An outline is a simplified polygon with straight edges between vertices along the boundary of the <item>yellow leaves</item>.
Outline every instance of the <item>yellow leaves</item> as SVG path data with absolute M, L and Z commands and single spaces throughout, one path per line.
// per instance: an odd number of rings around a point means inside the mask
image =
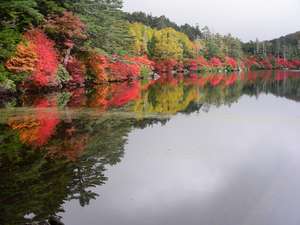
M 144 25 L 140 23 L 132 23 L 129 27 L 130 34 L 134 39 L 132 48 L 134 53 L 138 55 L 142 55 L 147 54 L 154 58 L 162 60 L 167 59 L 171 59 L 180 60 L 186 57 L 192 57 L 196 54 L 194 43 L 183 33 L 177 31 L 172 28 L 167 28 L 159 30 L 153 29 Z
M 172 28 L 165 28 L 154 33 L 154 38 L 155 40 L 153 46 L 153 55 L 155 58 L 162 59 L 170 59 L 181 60 L 184 58 L 189 58 L 194 56 L 195 54 L 194 45 L 184 33 L 178 32 Z
M 154 39 L 155 39 L 152 50 L 154 58 L 161 59 L 174 59 L 179 60 L 183 58 L 183 49 L 180 44 L 178 36 L 178 32 L 171 28 L 165 28 L 154 33 Z
M 35 68 L 37 61 L 37 56 L 34 50 L 35 48 L 34 44 L 28 43 L 29 44 L 20 43 L 17 47 L 16 53 L 15 56 L 8 60 L 5 65 L 8 70 L 14 73 L 20 73 L 24 72 L 31 73 L 35 70 Z
M 191 102 L 199 100 L 200 97 L 196 87 L 185 88 L 184 84 L 180 82 L 179 84 L 174 85 L 166 83 L 161 84 L 157 83 L 150 87 L 150 89 L 143 93 L 141 98 L 137 101 L 133 107 L 134 111 L 139 114 L 146 113 L 155 113 L 174 114 L 178 112 L 186 109 Z
M 151 28 L 144 25 L 140 23 L 134 23 L 129 25 L 129 31 L 134 40 L 133 45 L 132 47 L 135 54 L 139 55 L 143 55 L 148 53 L 148 43 L 152 38 L 154 31 L 155 30 Z

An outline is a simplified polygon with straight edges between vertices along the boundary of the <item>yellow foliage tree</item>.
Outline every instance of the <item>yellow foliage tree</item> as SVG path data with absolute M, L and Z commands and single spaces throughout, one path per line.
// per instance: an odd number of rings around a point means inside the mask
M 152 38 L 154 33 L 154 29 L 151 28 L 140 23 L 134 23 L 129 25 L 129 31 L 134 40 L 132 48 L 135 54 L 137 55 L 141 55 L 148 54 L 148 44 L 149 42 Z
M 195 54 L 195 49 L 194 45 L 184 33 L 178 32 L 172 28 L 164 28 L 166 29 L 159 30 L 154 32 L 153 37 L 151 41 L 148 46 L 149 46 L 149 50 L 151 57 L 158 59 L 164 60 L 169 59 L 181 60 L 184 58 L 189 58 L 194 56 Z

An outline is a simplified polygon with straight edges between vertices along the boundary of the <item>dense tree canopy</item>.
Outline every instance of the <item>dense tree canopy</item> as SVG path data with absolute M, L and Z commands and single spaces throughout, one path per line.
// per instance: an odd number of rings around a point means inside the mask
M 193 71 L 213 71 L 224 70 L 228 71 L 244 69 L 256 69 L 299 68 L 300 46 L 299 33 L 293 34 L 270 41 L 243 43 L 238 39 L 230 35 L 213 34 L 206 26 L 201 29 L 198 23 L 194 26 L 187 24 L 179 25 L 164 16 L 157 17 L 140 12 L 126 13 L 122 11 L 122 0 L 9 0 L 0 2 L 0 90 L 10 90 L 47 87 L 52 86 L 82 86 L 88 83 L 97 83 L 147 77 L 153 68 L 158 71 L 167 71 L 174 70 L 185 73 L 187 69 Z M 29 39 L 27 34 L 33 31 L 38 31 Z

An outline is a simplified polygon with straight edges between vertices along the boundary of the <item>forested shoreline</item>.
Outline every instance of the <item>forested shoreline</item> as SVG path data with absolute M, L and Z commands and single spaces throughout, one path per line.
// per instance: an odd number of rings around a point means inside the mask
M 0 3 L 0 92 L 23 90 L 35 90 L 68 87 L 81 87 L 87 84 L 96 84 L 114 81 L 123 81 L 149 77 L 154 71 L 160 73 L 171 71 L 183 72 L 226 72 L 242 70 L 267 69 L 300 69 L 300 63 L 299 32 L 276 40 L 259 42 L 259 41 L 245 43 L 230 35 L 213 34 L 207 26 L 201 29 L 199 25 L 193 26 L 187 24 L 179 26 L 164 16 L 157 17 L 140 12 L 130 13 L 122 11 L 122 0 L 8 0 Z

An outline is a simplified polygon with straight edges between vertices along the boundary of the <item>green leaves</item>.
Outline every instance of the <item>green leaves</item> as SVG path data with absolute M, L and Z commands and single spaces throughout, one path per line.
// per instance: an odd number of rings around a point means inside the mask
M 1 2 L 0 7 L 0 14 L 1 26 L 13 28 L 17 28 L 17 30 L 22 31 L 28 26 L 32 24 L 34 25 L 38 25 L 43 20 L 43 16 L 39 11 L 37 8 L 37 4 L 35 0 L 8 0 L 4 2 Z
M 21 38 L 21 34 L 13 29 L 7 28 L 5 28 L 0 31 L 0 63 L 2 60 L 2 62 L 12 56 L 15 50 L 18 43 L 20 42 Z

